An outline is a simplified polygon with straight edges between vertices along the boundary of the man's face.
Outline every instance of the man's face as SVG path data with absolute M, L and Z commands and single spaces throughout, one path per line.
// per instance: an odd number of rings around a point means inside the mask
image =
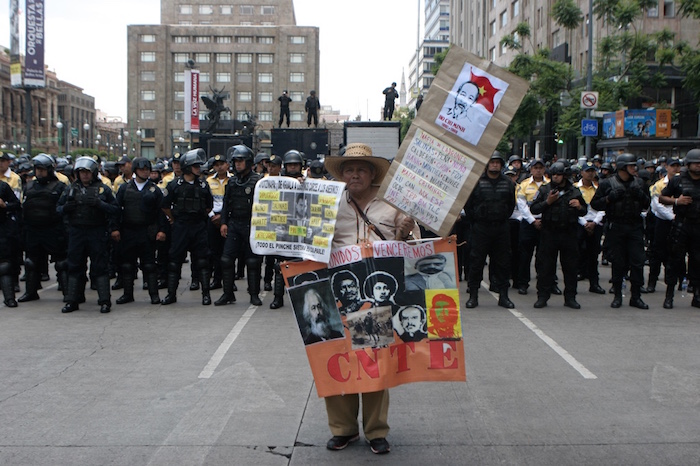
M 270 176 L 279 176 L 281 172 L 281 165 L 275 164 L 268 164 L 268 172 Z
M 407 308 L 402 312 L 401 317 L 401 324 L 405 331 L 412 335 L 416 332 L 419 331 L 422 325 L 422 314 L 420 310 L 413 308 Z
M 146 168 L 140 168 L 136 170 L 136 176 L 142 180 L 146 180 L 150 177 L 151 171 L 150 169 Z
M 225 161 L 216 161 L 213 167 L 216 173 L 219 177 L 225 177 L 227 174 L 229 168 L 229 164 Z
M 308 316 L 311 324 L 316 324 L 326 322 L 328 321 L 326 316 L 324 310 L 323 304 L 320 299 L 316 294 L 312 293 L 307 296 L 308 312 L 309 312 Z
M 696 177 L 700 176 L 700 163 L 696 162 L 694 162 L 688 164 L 688 172 Z
M 476 100 L 479 94 L 478 88 L 473 83 L 468 83 L 463 85 L 455 98 L 455 107 L 461 111 L 461 112 L 465 112 L 468 108 L 472 106 Z
M 299 198 L 296 202 L 295 206 L 297 215 L 301 217 L 305 217 L 307 212 L 307 202 L 305 198 Z
M 89 170 L 82 169 L 78 171 L 79 177 L 80 182 L 84 184 L 85 185 L 87 185 L 91 183 L 93 179 L 92 172 Z
M 1 173 L 5 173 L 8 169 L 10 164 L 10 160 L 6 159 L 2 158 L 4 159 L 0 159 L 0 171 Z
M 417 267 L 419 272 L 426 274 L 436 274 L 443 271 L 446 263 L 441 257 L 429 257 L 420 261 Z
M 195 177 L 199 177 L 201 174 L 201 165 L 194 165 L 190 167 L 191 172 Z
M 236 172 L 242 174 L 246 173 L 247 169 L 246 162 L 245 160 L 234 160 L 234 168 Z
M 516 170 L 520 170 L 522 167 L 522 161 L 518 160 L 513 160 L 511 164 Z
M 301 173 L 301 164 L 299 163 L 289 163 L 285 164 L 285 170 L 288 176 L 299 176 Z
M 132 168 L 132 164 L 131 162 L 127 162 L 122 165 L 121 166 L 121 171 L 123 175 L 129 176 L 133 173 Z
M 159 179 L 160 181 L 160 173 L 157 171 L 153 170 L 152 172 L 151 170 L 149 177 L 152 181 L 157 182 Z
M 581 173 L 582 179 L 588 182 L 592 182 L 594 180 L 596 171 L 594 170 L 586 170 Z
M 174 176 L 178 177 L 182 175 L 182 171 L 181 166 L 179 161 L 174 161 L 173 160 L 172 165 Z
M 553 174 L 551 178 L 551 181 L 554 186 L 563 186 L 565 178 L 563 174 Z
M 359 287 L 357 283 L 352 279 L 345 279 L 340 282 L 339 290 L 340 294 L 340 298 L 343 303 L 349 303 L 354 302 L 359 300 Z
M 488 168 L 487 169 L 490 174 L 497 174 L 501 172 L 502 166 L 501 162 L 498 160 L 490 160 L 488 164 Z
M 342 180 L 346 183 L 347 189 L 351 195 L 363 193 L 370 188 L 374 177 L 374 171 L 372 165 L 363 161 L 348 161 L 343 164 L 342 169 Z
M 535 164 L 537 165 L 532 166 L 530 170 L 530 171 L 532 175 L 535 179 L 540 179 L 543 177 L 544 173 L 544 166 L 540 164 Z
M 48 171 L 46 168 L 37 166 L 34 169 L 35 175 L 37 179 L 43 179 L 47 177 L 48 175 Z
M 674 176 L 680 172 L 680 168 L 681 168 L 680 164 L 669 164 L 671 165 L 667 165 L 667 174 L 670 178 Z

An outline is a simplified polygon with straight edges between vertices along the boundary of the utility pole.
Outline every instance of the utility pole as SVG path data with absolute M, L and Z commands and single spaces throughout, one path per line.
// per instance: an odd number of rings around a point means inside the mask
M 587 78 L 586 91 L 592 91 L 593 57 L 593 0 L 588 0 L 588 23 L 587 27 L 588 31 L 588 45 Z M 585 143 L 585 157 L 592 157 L 592 136 L 586 136 Z M 591 109 L 586 109 L 586 115 L 587 119 L 591 119 Z

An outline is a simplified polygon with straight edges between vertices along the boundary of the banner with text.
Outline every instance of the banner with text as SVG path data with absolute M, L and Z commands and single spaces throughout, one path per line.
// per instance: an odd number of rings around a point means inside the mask
M 36 87 L 41 88 L 45 87 L 45 71 L 44 62 L 45 40 L 44 29 L 45 31 L 44 17 L 45 7 L 44 0 L 26 0 L 25 63 L 25 68 L 24 85 L 30 87 Z
M 443 237 L 449 234 L 473 188 L 516 111 L 528 88 L 527 82 L 513 74 L 456 46 L 452 46 L 445 59 L 427 97 L 408 131 L 377 195 L 413 218 L 425 227 Z
M 303 183 L 292 177 L 276 176 L 269 176 L 260 180 L 256 185 L 255 189 L 250 241 L 252 251 L 257 254 L 270 255 L 308 259 L 325 263 L 329 262 L 337 212 L 345 183 L 340 182 L 316 179 L 306 179 Z
M 413 244 L 395 241 L 381 241 L 348 246 L 332 250 L 328 264 L 310 261 L 282 263 L 282 271 L 316 385 L 319 397 L 376 391 L 407 383 L 422 381 L 465 381 L 466 377 L 457 280 L 456 239 L 452 237 Z

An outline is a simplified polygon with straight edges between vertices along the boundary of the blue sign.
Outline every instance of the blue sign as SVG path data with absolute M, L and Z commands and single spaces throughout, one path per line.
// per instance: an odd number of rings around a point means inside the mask
M 590 136 L 591 137 L 596 137 L 598 134 L 598 121 L 595 119 L 583 119 L 581 125 L 581 132 L 582 136 L 586 137 Z

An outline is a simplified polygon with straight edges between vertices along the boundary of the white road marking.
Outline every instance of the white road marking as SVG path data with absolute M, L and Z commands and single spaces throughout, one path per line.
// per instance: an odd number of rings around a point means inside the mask
M 597 376 L 591 372 L 582 364 L 575 359 L 570 353 L 560 346 L 557 342 L 547 335 L 532 322 L 521 313 L 514 308 L 508 310 L 517 318 L 546 344 L 553 350 L 581 375 L 584 379 L 597 379 Z M 488 292 L 498 300 L 498 297 L 496 293 L 490 291 Z M 488 290 L 488 284 L 482 281 L 482 285 Z
M 208 363 L 199 375 L 198 378 L 210 378 L 213 374 L 234 342 L 240 334 L 244 327 L 258 308 L 258 306 L 251 305 L 241 317 L 221 344 Z M 265 298 L 267 292 L 263 292 L 260 296 L 261 300 Z

